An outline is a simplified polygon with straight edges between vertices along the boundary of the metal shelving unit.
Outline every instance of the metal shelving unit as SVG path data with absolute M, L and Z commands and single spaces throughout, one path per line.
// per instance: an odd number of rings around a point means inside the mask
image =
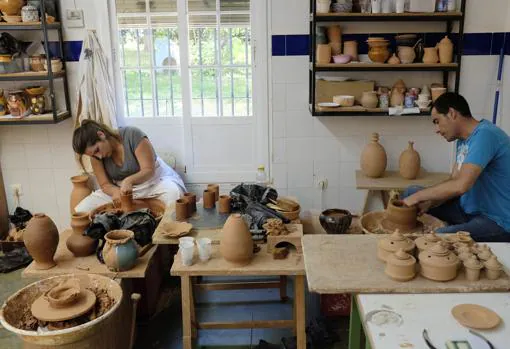
M 71 112 L 66 64 L 64 54 L 62 25 L 60 22 L 48 23 L 42 17 L 40 23 L 0 23 L 0 31 L 42 31 L 43 37 L 43 43 L 46 54 L 48 72 L 26 72 L 7 74 L 0 74 L 0 81 L 48 81 L 51 104 L 53 110 L 41 115 L 31 115 L 24 118 L 10 118 L 0 117 L 0 125 L 55 124 L 71 117 Z M 55 74 L 52 70 L 48 35 L 50 30 L 56 30 L 58 35 L 59 50 L 62 56 L 63 70 Z M 62 79 L 64 87 L 64 94 L 66 110 L 61 112 L 56 109 L 56 101 L 55 80 Z M 41 0 L 41 13 L 46 13 L 45 2 Z M 60 3 L 56 2 L 57 11 L 59 16 L 61 14 Z
M 360 71 L 397 72 L 414 72 L 419 71 L 442 72 L 443 76 L 443 85 L 449 88 L 449 73 L 455 73 L 455 82 L 454 91 L 459 92 L 460 76 L 463 46 L 464 27 L 466 0 L 461 0 L 461 11 L 451 12 L 417 13 L 404 13 L 400 14 L 394 13 L 385 14 L 359 13 L 316 13 L 315 0 L 310 0 L 310 37 L 309 59 L 310 63 L 309 72 L 309 106 L 312 116 L 368 116 L 372 115 L 379 116 L 388 115 L 387 111 L 377 110 L 354 111 L 350 109 L 344 110 L 337 108 L 333 110 L 326 109 L 319 111 L 316 107 L 316 72 Z M 459 29 L 455 57 L 455 63 L 447 64 L 430 64 L 420 63 L 393 65 L 372 63 L 326 64 L 316 64 L 316 29 L 317 23 L 328 22 L 391 22 L 444 22 L 446 26 L 446 34 L 452 34 L 453 22 L 459 22 Z M 430 115 L 430 113 L 422 111 L 419 115 Z

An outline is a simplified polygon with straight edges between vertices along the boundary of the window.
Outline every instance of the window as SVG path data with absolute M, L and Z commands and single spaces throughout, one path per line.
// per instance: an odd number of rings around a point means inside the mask
M 118 60 L 122 93 L 124 117 L 182 117 L 185 110 L 189 110 L 192 117 L 237 117 L 253 115 L 253 105 L 251 9 L 250 0 L 116 0 L 116 14 L 118 50 Z M 187 15 L 179 16 L 179 12 Z

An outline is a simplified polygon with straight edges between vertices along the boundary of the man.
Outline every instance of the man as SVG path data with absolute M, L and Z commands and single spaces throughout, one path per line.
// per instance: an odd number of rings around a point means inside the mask
M 445 93 L 435 101 L 432 111 L 432 119 L 438 133 L 449 142 L 456 141 L 456 160 L 449 180 L 429 188 L 409 187 L 404 194 L 404 203 L 410 206 L 417 205 L 421 213 L 427 212 L 451 225 L 437 230 L 440 233 L 454 233 L 458 231 L 469 231 L 474 241 L 495 242 L 510 242 L 510 139 L 504 131 L 486 120 L 478 121 L 473 118 L 468 104 L 464 97 L 455 93 Z

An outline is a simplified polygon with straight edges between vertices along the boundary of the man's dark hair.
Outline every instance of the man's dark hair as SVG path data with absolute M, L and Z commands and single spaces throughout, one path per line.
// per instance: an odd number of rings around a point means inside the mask
M 446 92 L 436 99 L 433 106 L 439 113 L 443 114 L 447 114 L 450 108 L 452 108 L 459 112 L 462 116 L 467 117 L 472 117 L 472 115 L 468 103 L 465 98 L 461 95 L 457 93 L 451 92 Z

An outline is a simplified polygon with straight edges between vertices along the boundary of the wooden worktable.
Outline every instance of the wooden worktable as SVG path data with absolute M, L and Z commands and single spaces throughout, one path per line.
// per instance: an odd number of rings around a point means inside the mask
M 349 293 L 415 293 L 490 292 L 498 291 L 503 292 L 510 290 L 510 278 L 506 274 L 497 280 L 487 280 L 485 277 L 475 282 L 465 280 L 463 271 L 460 272 L 456 279 L 448 282 L 436 282 L 425 278 L 420 275 L 408 282 L 398 282 L 391 279 L 384 273 L 384 263 L 378 260 L 376 255 L 377 249 L 377 241 L 383 237 L 375 235 L 304 235 L 303 240 L 303 251 L 307 278 L 310 291 L 326 294 Z
M 34 268 L 32 263 L 22 272 L 22 277 L 34 277 L 41 278 L 65 274 L 89 274 L 87 273 L 97 274 L 109 277 L 122 278 L 144 278 L 150 261 L 156 250 L 157 246 L 154 246 L 141 257 L 137 261 L 135 267 L 127 271 L 121 272 L 114 272 L 109 270 L 106 265 L 99 262 L 95 254 L 85 257 L 80 257 L 76 258 L 66 247 L 66 239 L 72 234 L 72 230 L 68 229 L 60 234 L 59 244 L 53 260 L 58 264 L 54 267 L 46 270 L 38 270 Z

